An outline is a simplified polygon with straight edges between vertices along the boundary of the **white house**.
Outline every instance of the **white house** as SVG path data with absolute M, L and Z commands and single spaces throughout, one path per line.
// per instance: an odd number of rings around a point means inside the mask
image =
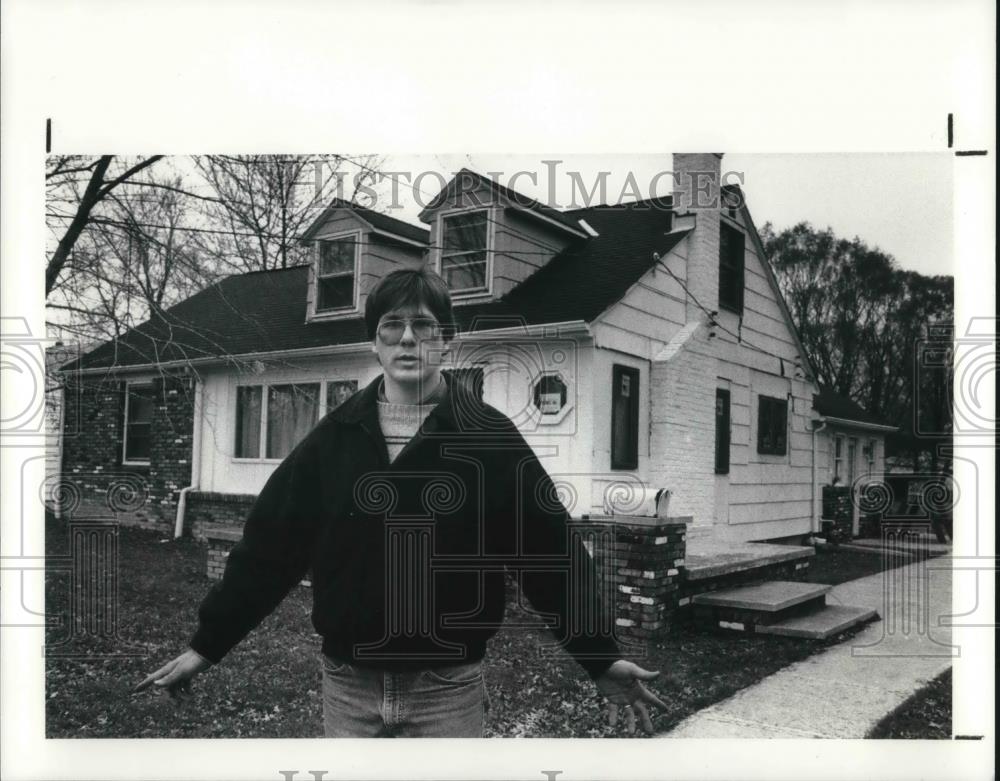
M 555 481 L 565 504 L 575 516 L 603 512 L 610 497 L 623 509 L 642 486 L 671 489 L 671 515 L 693 516 L 692 534 L 726 543 L 800 536 L 819 530 L 820 489 L 838 475 L 841 483 L 883 472 L 885 424 L 841 397 L 820 391 L 766 258 L 741 189 L 719 186 L 721 154 L 678 154 L 672 159 L 679 186 L 671 199 L 558 211 L 463 169 L 420 215 L 426 229 L 342 201 L 333 202 L 301 238 L 315 248 L 311 265 L 228 277 L 112 343 L 90 352 L 75 367 L 87 386 L 74 429 L 84 434 L 64 443 L 64 476 L 78 475 L 92 494 L 109 491 L 106 475 L 141 482 L 147 501 L 133 513 L 149 522 L 192 525 L 193 519 L 236 521 L 284 455 L 328 410 L 379 374 L 362 319 L 367 292 L 391 269 L 428 263 L 450 283 L 460 330 L 447 362 L 519 425 Z M 709 203 L 694 204 L 691 173 L 710 173 Z

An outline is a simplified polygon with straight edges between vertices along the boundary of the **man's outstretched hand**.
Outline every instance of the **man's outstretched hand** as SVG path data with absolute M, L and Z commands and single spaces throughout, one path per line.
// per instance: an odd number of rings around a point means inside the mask
M 648 671 L 629 661 L 619 659 L 612 664 L 605 673 L 595 681 L 598 690 L 608 701 L 607 713 L 609 725 L 613 727 L 617 724 L 620 712 L 623 713 L 626 727 L 629 734 L 635 734 L 637 714 L 645 733 L 653 734 L 653 727 L 648 706 L 653 705 L 666 709 L 666 704 L 644 686 L 642 681 L 650 681 L 655 679 L 661 674 L 656 671 Z
M 185 696 L 190 694 L 190 683 L 195 676 L 211 666 L 210 662 L 192 649 L 189 649 L 179 656 L 148 676 L 132 690 L 132 693 L 142 692 L 152 686 L 166 688 L 171 697 Z

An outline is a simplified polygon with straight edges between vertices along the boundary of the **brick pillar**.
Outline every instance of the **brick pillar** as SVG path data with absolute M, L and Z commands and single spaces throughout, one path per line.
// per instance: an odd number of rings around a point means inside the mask
M 219 525 L 206 524 L 202 531 L 208 544 L 207 559 L 207 577 L 212 580 L 221 579 L 229 553 L 234 546 L 242 537 L 242 529 Z
M 850 486 L 839 486 L 825 485 L 822 490 L 822 519 L 834 521 L 834 528 L 843 538 L 850 539 L 853 535 L 852 502 Z
M 599 575 L 600 585 L 613 610 L 616 633 L 622 638 L 642 641 L 663 636 L 669 629 L 671 615 L 678 605 L 680 568 L 684 563 L 686 544 L 686 531 L 690 518 L 590 517 L 598 533 L 592 551 Z

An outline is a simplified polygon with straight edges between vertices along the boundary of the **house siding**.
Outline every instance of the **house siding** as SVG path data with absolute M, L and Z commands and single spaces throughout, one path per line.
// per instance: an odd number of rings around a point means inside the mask
M 668 355 L 661 354 L 652 364 L 651 372 L 654 391 L 651 404 L 650 463 L 649 479 L 654 483 L 672 490 L 670 514 L 693 516 L 693 526 L 706 526 L 712 523 L 715 514 L 714 455 L 715 431 L 715 380 L 718 372 L 705 326 L 697 326 L 685 336 L 677 334 L 676 350 L 667 349 Z
M 363 312 L 368 295 L 382 278 L 393 271 L 405 268 L 419 269 L 426 261 L 426 251 L 416 247 L 412 247 L 369 232 L 365 237 L 365 243 L 362 254 L 359 311 Z
M 516 210 L 508 208 L 496 211 L 498 221 L 494 228 L 493 296 L 502 297 L 544 265 L 546 261 L 568 246 L 568 241 L 535 221 L 520 215 Z
M 623 298 L 599 317 L 592 326 L 596 341 L 599 346 L 651 360 L 684 325 L 687 317 L 684 288 L 687 274 L 687 242 L 682 241 L 661 259 L 669 272 L 654 267 L 628 290 Z
M 589 408 L 591 351 L 590 345 L 565 338 L 508 340 L 498 343 L 456 340 L 451 345 L 451 367 L 482 367 L 484 374 L 484 400 L 511 417 L 551 474 L 563 476 L 580 497 L 589 496 L 590 459 L 585 450 L 575 446 L 580 437 L 590 437 L 591 413 Z M 220 494 L 256 494 L 279 464 L 276 459 L 235 459 L 236 388 L 243 384 L 318 383 L 337 380 L 356 380 L 361 389 L 382 372 L 372 353 L 290 361 L 274 361 L 259 373 L 240 375 L 222 368 L 204 373 L 203 406 L 205 417 L 199 491 Z M 532 388 L 542 372 L 559 372 L 568 386 L 566 411 L 554 423 L 534 412 Z
M 430 243 L 433 248 L 429 254 L 429 261 L 435 270 L 440 269 L 440 246 L 442 242 L 442 214 L 466 209 L 489 208 L 489 223 L 488 227 L 492 240 L 490 297 L 502 297 L 540 268 L 549 260 L 569 245 L 570 239 L 565 233 L 521 212 L 516 205 L 504 197 L 496 194 L 482 183 L 457 193 L 436 207 L 432 212 L 425 212 L 422 217 L 431 221 Z M 481 297 L 477 294 L 470 297 Z
M 672 490 L 670 513 L 693 516 L 694 527 L 711 527 L 713 537 L 740 541 L 808 533 L 812 515 L 812 397 L 817 388 L 794 375 L 798 349 L 753 238 L 753 227 L 742 210 L 733 218 L 711 209 L 695 212 L 695 229 L 662 260 L 673 275 L 655 268 L 642 277 L 621 300 L 601 316 L 593 327 L 597 344 L 651 360 L 649 368 L 650 405 L 648 458 L 639 476 L 654 488 L 664 486 Z M 719 232 L 722 221 L 739 228 L 748 236 L 744 244 L 745 290 L 743 316 L 723 310 L 716 313 L 717 327 L 710 327 L 708 315 L 692 299 L 709 309 L 718 310 Z M 757 454 L 758 398 L 763 395 L 789 399 L 786 454 L 780 456 Z M 715 388 L 730 390 L 730 473 L 715 475 Z M 691 170 L 710 170 L 712 156 L 698 156 Z M 605 417 L 599 399 L 594 399 L 597 431 Z M 601 443 L 599 432 L 595 441 L 595 455 Z
M 623 489 L 627 492 L 630 486 L 645 486 L 650 470 L 650 371 L 649 362 L 643 358 L 614 350 L 598 348 L 594 350 L 592 364 L 590 406 L 592 410 L 591 441 L 591 469 L 593 477 L 590 489 L 590 505 L 588 513 L 605 513 L 605 500 L 609 495 Z M 611 468 L 612 413 L 612 378 L 615 364 L 637 369 L 639 373 L 638 466 L 631 470 Z
M 267 459 L 235 459 L 236 389 L 241 385 L 300 383 L 321 383 L 325 381 L 356 380 L 360 389 L 381 372 L 373 354 L 366 353 L 356 355 L 307 360 L 275 360 L 263 366 L 259 374 L 239 374 L 230 370 L 218 369 L 204 372 L 203 408 L 206 422 L 203 428 L 203 446 L 198 490 L 221 494 L 257 494 L 281 460 Z M 324 413 L 325 398 L 321 388 L 320 416 Z

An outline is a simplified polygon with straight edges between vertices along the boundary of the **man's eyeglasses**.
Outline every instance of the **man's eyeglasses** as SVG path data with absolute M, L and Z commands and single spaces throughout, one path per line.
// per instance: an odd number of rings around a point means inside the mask
M 383 321 L 378 325 L 377 333 L 382 342 L 388 345 L 394 345 L 400 342 L 405 332 L 407 324 L 409 324 L 414 338 L 418 340 L 434 339 L 441 334 L 441 326 L 435 319 L 423 317 L 408 319 L 391 319 Z

